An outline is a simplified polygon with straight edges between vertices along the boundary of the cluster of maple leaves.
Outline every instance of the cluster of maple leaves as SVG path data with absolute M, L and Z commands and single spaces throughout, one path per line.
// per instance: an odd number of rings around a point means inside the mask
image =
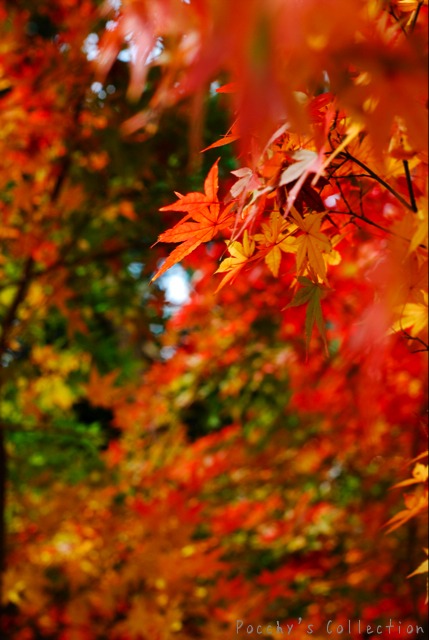
M 121 3 L 66 0 L 43 2 L 36 8 L 25 1 L 1 9 L 0 112 L 0 272 L 1 532 L 1 633 L 9 640 L 221 639 L 235 632 L 237 619 L 254 626 L 274 624 L 265 636 L 278 638 L 277 620 L 286 628 L 301 619 L 314 626 L 313 638 L 326 639 L 326 621 L 359 618 L 368 623 L 422 624 L 424 607 L 424 514 L 427 508 L 426 412 L 427 348 L 427 180 L 426 63 L 427 1 L 397 0 L 303 1 L 239 0 L 232 5 L 214 0 L 125 0 Z M 203 95 L 218 107 L 230 98 L 231 123 L 223 137 L 207 140 L 206 156 L 222 154 L 208 169 L 203 188 L 179 185 L 181 153 L 168 151 L 172 138 L 185 145 L 181 123 L 170 123 L 182 108 L 201 126 Z M 191 298 L 163 327 L 165 309 L 157 284 L 179 261 L 193 273 Z M 111 438 L 101 447 L 100 425 L 80 424 L 75 408 L 84 401 L 106 419 Z M 72 461 L 37 444 L 65 437 Z M 63 473 L 64 460 L 82 467 L 72 479 Z M 173 188 L 186 192 L 168 205 Z M 128 80 L 121 57 L 130 62 Z M 7 515 L 3 488 L 8 480 Z M 159 181 L 161 195 L 150 190 Z
M 427 293 L 425 276 L 427 269 L 427 208 L 425 201 L 426 160 L 424 155 L 391 146 L 382 162 L 389 166 L 388 175 L 381 168 L 371 144 L 357 125 L 348 134 L 347 118 L 334 110 L 334 96 L 324 94 L 322 100 L 317 96 L 311 109 L 316 124 L 320 122 L 327 134 L 326 142 L 318 151 L 312 150 L 317 131 L 310 137 L 284 132 L 284 125 L 274 136 L 274 140 L 264 153 L 255 169 L 240 169 L 234 172 L 238 177 L 223 205 L 218 199 L 218 170 L 216 162 L 206 179 L 204 193 L 177 194 L 179 201 L 161 209 L 186 212 L 185 217 L 171 229 L 161 234 L 158 241 L 181 243 L 168 257 L 155 275 L 154 280 L 204 242 L 209 242 L 221 232 L 228 232 L 227 249 L 230 256 L 222 261 L 216 272 L 224 274 L 220 288 L 250 268 L 255 262 L 263 260 L 273 275 L 289 281 L 289 288 L 296 291 L 288 306 L 296 306 L 307 303 L 306 336 L 309 342 L 315 320 L 326 344 L 326 337 L 321 311 L 321 299 L 330 290 L 327 272 L 339 266 L 345 244 L 356 244 L 356 226 L 360 230 L 373 226 L 377 240 L 383 239 L 387 246 L 383 256 L 384 280 L 376 315 L 380 338 L 389 329 L 406 332 L 425 347 L 427 343 Z M 334 119 L 339 143 L 325 159 L 325 147 L 332 142 L 332 125 Z M 400 286 L 397 285 L 399 266 L 405 273 Z M 321 189 L 315 190 L 321 171 L 324 175 Z M 294 265 L 286 255 L 295 254 Z M 411 181 L 410 162 L 415 171 Z M 356 175 L 356 168 L 364 171 Z
M 154 280 L 200 245 L 222 235 L 227 238 L 228 256 L 216 270 L 224 275 L 220 286 L 232 281 L 256 262 L 263 259 L 274 276 L 290 274 L 289 287 L 294 293 L 290 306 L 307 304 L 306 336 L 308 341 L 315 321 L 326 344 L 320 301 L 330 289 L 327 271 L 339 266 L 345 245 L 367 232 L 385 242 L 383 290 L 378 293 L 383 302 L 374 306 L 371 322 L 379 326 L 379 338 L 390 328 L 405 332 L 426 346 L 427 290 L 424 275 L 427 269 L 426 142 L 425 46 L 424 41 L 427 11 L 423 3 L 359 1 L 341 8 L 317 3 L 241 2 L 234 8 L 238 28 L 228 29 L 229 10 L 207 1 L 181 6 L 161 1 L 126 4 L 112 15 L 114 26 L 106 35 L 99 70 L 105 73 L 127 36 L 137 49 L 132 69 L 130 95 L 141 93 L 150 64 L 157 65 L 165 72 L 148 108 L 125 125 L 128 132 L 145 125 L 159 106 L 170 103 L 203 85 L 218 71 L 229 72 L 232 82 L 217 90 L 234 95 L 235 122 L 225 138 L 214 142 L 208 149 L 240 139 L 242 163 L 250 163 L 232 172 L 238 179 L 223 199 L 218 199 L 218 166 L 216 162 L 206 179 L 204 193 L 177 194 L 179 201 L 161 209 L 187 213 L 179 223 L 159 236 L 159 241 L 179 243 L 156 274 Z M 145 64 L 157 38 L 163 38 L 160 56 Z M 294 267 L 287 254 L 296 254 Z M 398 287 L 399 270 L 404 274 Z

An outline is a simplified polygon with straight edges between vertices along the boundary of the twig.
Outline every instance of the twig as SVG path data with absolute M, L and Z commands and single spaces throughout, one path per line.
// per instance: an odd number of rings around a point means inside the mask
M 421 338 L 414 336 L 410 335 L 408 332 L 403 329 L 401 329 L 402 334 L 404 338 L 408 340 L 415 341 L 421 344 L 424 348 L 417 351 L 415 352 L 419 352 L 428 351 L 429 349 L 429 345 L 424 342 Z
M 360 216 L 360 215 L 353 212 L 350 213 L 346 211 L 334 210 L 330 210 L 330 214 L 343 215 L 350 215 L 351 218 L 359 220 L 376 228 L 385 233 L 399 237 L 393 232 L 385 228 L 371 220 L 365 217 Z
M 346 197 L 340 184 L 336 178 L 336 185 L 339 190 L 341 196 L 348 210 L 349 215 L 377 228 L 384 232 L 393 235 L 397 235 L 389 229 L 383 227 L 377 223 L 366 217 L 362 211 L 361 216 L 353 211 Z M 331 211 L 331 213 L 334 213 L 347 215 L 347 212 L 335 211 Z
M 13 327 L 17 312 L 19 307 L 25 298 L 33 275 L 34 267 L 34 260 L 30 255 L 25 264 L 20 284 L 4 319 L 2 326 L 2 334 L 0 338 L 0 358 L 5 352 L 7 348 L 10 333 Z
M 404 26 L 403 21 L 395 13 L 393 8 L 390 8 L 389 13 L 399 25 L 401 30 L 405 36 L 408 36 L 408 34 Z
M 348 201 L 340 184 L 338 181 L 338 179 L 335 180 L 336 185 L 339 190 L 341 196 L 344 202 L 345 203 L 349 213 L 353 216 L 354 214 Z
M 415 198 L 412 182 L 409 166 L 408 160 L 403 160 L 403 164 L 405 172 L 407 183 L 410 199 L 411 206 L 413 211 L 417 214 L 418 209 Z
M 346 150 L 341 155 L 352 161 L 361 167 L 365 171 L 369 174 L 369 176 L 375 180 L 385 188 L 402 204 L 407 208 L 414 211 L 413 205 L 411 204 L 400 194 L 391 186 L 360 160 L 352 155 Z
M 413 32 L 417 23 L 418 17 L 421 9 L 425 1 L 421 0 L 420 0 L 418 5 L 415 11 L 409 31 L 411 33 Z

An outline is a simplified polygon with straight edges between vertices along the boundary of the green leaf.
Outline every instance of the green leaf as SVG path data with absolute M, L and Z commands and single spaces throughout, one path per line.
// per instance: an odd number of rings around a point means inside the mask
M 326 353 L 328 354 L 328 349 L 325 326 L 321 304 L 321 300 L 325 295 L 327 288 L 319 284 L 314 282 L 308 278 L 299 276 L 297 281 L 303 286 L 296 293 L 292 301 L 288 304 L 286 308 L 307 304 L 305 324 L 306 346 L 308 352 L 308 350 L 314 324 L 315 322 L 322 337 Z

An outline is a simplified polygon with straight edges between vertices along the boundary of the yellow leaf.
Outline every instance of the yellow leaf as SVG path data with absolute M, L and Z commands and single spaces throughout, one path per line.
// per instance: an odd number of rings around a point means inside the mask
M 293 223 L 288 223 L 278 211 L 273 211 L 270 216 L 269 222 L 261 224 L 262 233 L 255 234 L 254 238 L 261 246 L 259 247 L 262 253 L 265 254 L 265 262 L 273 275 L 278 276 L 281 259 L 281 251 L 296 253 L 297 249 L 294 238 L 290 234 L 297 229 L 297 225 Z
M 428 322 L 428 293 L 422 291 L 423 303 L 416 303 L 410 302 L 405 304 L 401 309 L 397 309 L 401 315 L 399 319 L 393 324 L 393 331 L 401 331 L 410 330 L 411 336 L 416 337 L 422 332 L 427 330 Z
M 46 376 L 44 376 L 35 381 L 34 386 L 34 390 L 38 397 L 38 403 L 41 409 L 47 411 L 54 408 L 65 410 L 69 409 L 73 403 L 75 398 L 73 393 L 69 386 L 64 381 L 61 376 L 57 374 Z
M 265 257 L 265 262 L 273 275 L 276 277 L 278 276 L 281 259 L 281 251 L 279 247 L 275 244 Z
M 220 265 L 216 272 L 217 273 L 222 273 L 227 272 L 227 274 L 222 280 L 217 289 L 218 292 L 226 283 L 236 276 L 241 269 L 253 254 L 255 250 L 255 244 L 254 239 L 250 240 L 246 229 L 243 236 L 243 244 L 238 241 L 229 242 L 227 243 L 229 252 L 231 257 L 225 259 Z
M 428 242 L 428 208 L 427 203 L 428 202 L 424 201 L 418 211 L 417 216 L 413 219 L 414 225 L 417 225 L 417 228 L 413 234 L 410 243 L 409 249 L 409 253 L 414 251 L 421 245 L 425 245 L 427 248 Z
M 411 462 L 413 463 L 418 461 L 429 456 L 429 450 L 423 452 L 414 458 Z
M 414 11 L 420 4 L 426 5 L 428 4 L 428 0 L 416 0 L 398 0 L 398 5 L 405 11 Z
M 420 463 L 417 463 L 414 468 L 412 474 L 417 481 L 420 482 L 425 482 L 428 478 L 428 466 Z
M 405 496 L 406 509 L 402 510 L 390 519 L 384 526 L 390 527 L 389 528 L 386 533 L 390 533 L 401 526 L 414 517 L 427 510 L 428 502 L 427 492 L 422 495 L 413 495 Z
M 428 573 L 429 569 L 429 559 L 425 559 L 419 566 L 416 570 L 407 576 L 409 578 L 416 575 L 426 573 Z
M 427 575 L 429 571 L 429 564 L 428 559 L 426 559 L 418 566 L 416 570 L 407 576 L 407 578 L 426 573 Z M 427 577 L 426 586 L 426 597 L 425 604 L 427 604 L 429 600 L 429 577 Z M 425 547 L 424 552 L 428 555 L 429 550 Z
M 262 233 L 258 234 L 255 234 L 254 238 L 258 242 L 264 243 L 267 247 L 281 242 L 284 238 L 283 232 L 288 228 L 288 224 L 281 214 L 277 211 L 275 211 L 270 214 L 269 222 L 263 223 L 261 224 Z
M 314 179 L 317 179 L 324 169 L 327 168 L 332 161 L 339 153 L 343 151 L 348 144 L 355 138 L 359 135 L 363 128 L 362 124 L 355 123 L 351 123 L 347 130 L 346 136 L 338 147 L 334 151 L 331 155 L 327 157 L 320 170 L 316 175 Z
M 396 484 L 394 488 L 408 486 L 414 484 L 421 483 L 425 483 L 428 478 L 428 466 L 420 463 L 417 463 L 414 468 L 412 472 L 413 478 L 406 480 Z
M 298 227 L 304 233 L 295 239 L 295 244 L 297 247 L 297 270 L 300 274 L 308 262 L 315 273 L 321 280 L 327 283 L 326 272 L 326 265 L 324 255 L 331 253 L 331 244 L 327 236 L 320 231 L 320 227 L 323 220 L 323 214 L 309 214 L 303 219 L 295 209 L 291 214 Z

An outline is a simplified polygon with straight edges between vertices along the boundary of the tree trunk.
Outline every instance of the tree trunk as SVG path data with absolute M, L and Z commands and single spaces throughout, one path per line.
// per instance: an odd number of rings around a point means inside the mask
M 5 518 L 6 510 L 6 491 L 7 469 L 7 457 L 5 437 L 5 430 L 0 422 L 0 633 L 2 632 L 3 610 L 2 602 L 3 588 L 3 578 L 6 567 L 6 522 Z M 4 637 L 2 633 L 1 637 Z

